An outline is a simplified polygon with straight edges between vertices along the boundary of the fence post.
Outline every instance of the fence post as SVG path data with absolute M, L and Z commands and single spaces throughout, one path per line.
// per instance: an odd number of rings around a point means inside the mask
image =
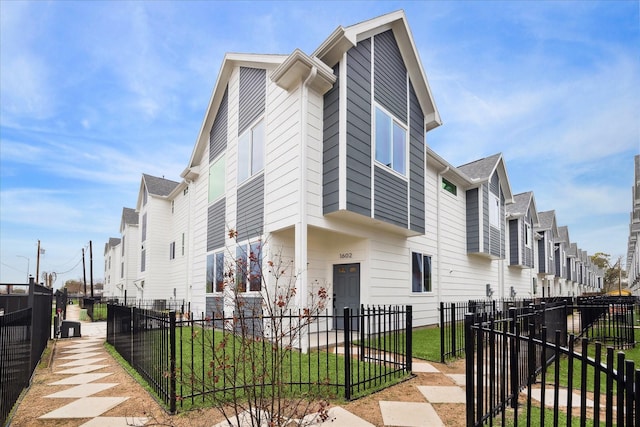
M 408 305 L 406 308 L 406 335 L 405 333 L 406 339 L 406 371 L 411 373 L 412 369 L 412 305 Z
M 176 338 L 176 312 L 172 310 L 169 314 L 170 328 L 169 332 L 170 336 L 170 405 L 170 412 L 175 415 L 176 409 Z
M 351 324 L 350 307 L 344 307 L 343 310 L 344 335 L 345 359 L 345 400 L 350 400 L 351 394 L 351 335 Z
M 475 417 L 474 411 L 475 407 L 474 391 L 474 360 L 475 356 L 473 331 L 474 315 L 468 312 L 465 316 L 465 373 L 466 395 L 466 414 L 467 426 L 473 426 Z
M 517 409 L 519 389 L 518 385 L 519 381 L 518 374 L 518 356 L 517 352 L 518 346 L 518 339 L 519 331 L 517 323 L 517 308 L 509 308 L 509 317 L 510 333 L 512 333 L 510 351 L 510 368 L 511 390 L 511 407 Z
M 440 301 L 440 347 L 441 363 L 445 363 L 445 321 L 444 306 L 444 302 Z
M 456 311 L 456 305 L 455 303 L 451 303 L 451 338 L 453 355 L 457 355 L 456 340 L 456 330 L 457 326 Z

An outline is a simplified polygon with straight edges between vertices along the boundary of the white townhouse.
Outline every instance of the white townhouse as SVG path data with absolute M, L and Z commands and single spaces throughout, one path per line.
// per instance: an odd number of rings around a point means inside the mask
M 297 304 L 304 308 L 310 293 L 326 287 L 335 309 L 365 305 L 413 304 L 415 326 L 437 324 L 439 301 L 559 295 L 559 287 L 555 282 L 555 248 L 558 232 L 553 211 L 538 214 L 532 192 L 513 196 L 502 154 L 496 154 L 455 168 L 427 146 L 426 134 L 442 124 L 403 11 L 398 11 L 348 27 L 339 27 L 310 55 L 296 49 L 290 55 L 226 54 L 195 144 L 180 183 L 143 174 L 135 212 L 136 224 L 121 228 L 123 272 L 135 271 L 134 280 L 121 282 L 120 290 L 139 299 L 187 300 L 196 316 L 208 316 L 217 311 L 234 309 L 231 301 L 225 297 L 225 268 L 239 260 L 245 265 L 237 284 L 249 305 L 260 303 L 267 289 L 250 274 L 269 261 L 290 263 L 289 279 L 295 280 Z
M 116 296 L 116 284 L 119 278 L 119 272 L 121 263 L 120 254 L 120 250 L 121 238 L 117 238 L 111 237 L 105 245 L 104 252 L 104 280 L 103 297 L 107 297 Z
M 506 219 L 508 227 L 507 244 L 507 268 L 505 274 L 505 281 L 509 288 L 504 297 L 523 298 L 533 298 L 541 296 L 541 289 L 538 285 L 538 277 L 536 269 L 538 260 L 536 256 L 536 244 L 534 236 L 534 229 L 540 225 L 534 196 L 533 192 L 526 192 L 513 195 L 514 203 L 506 206 Z
M 400 11 L 344 28 L 339 26 L 311 56 L 297 50 L 289 55 L 226 54 L 190 163 L 182 175 L 195 190 L 193 287 L 195 308 L 211 311 L 222 302 L 222 267 L 228 259 L 259 253 L 268 260 L 277 253 L 292 261 L 297 280 L 299 303 L 304 307 L 307 294 L 320 287 L 328 287 L 335 308 L 368 304 L 414 304 L 428 306 L 434 319 L 420 321 L 435 323 L 435 298 L 415 298 L 433 294 L 431 247 L 426 239 L 425 204 L 426 133 L 441 123 L 405 17 Z M 246 298 L 262 298 L 261 284 L 253 280 L 245 284 Z M 230 238 L 229 229 L 237 230 L 237 238 Z
M 537 244 L 538 268 L 538 282 L 542 289 L 541 297 L 550 297 L 559 296 L 559 290 L 555 282 L 556 273 L 555 252 L 555 241 L 559 238 L 558 229 L 556 221 L 555 211 L 551 210 L 549 211 L 539 212 L 539 226 L 533 228 L 536 234 Z
M 180 283 L 171 282 L 173 262 L 177 254 L 181 253 L 180 247 L 176 248 L 175 234 L 173 232 L 175 222 L 173 217 L 175 209 L 173 201 L 168 196 L 182 184 L 166 179 L 144 174 L 142 176 L 136 210 L 139 221 L 139 242 L 138 247 L 131 256 L 136 256 L 138 260 L 136 276 L 132 287 L 127 286 L 127 297 L 131 296 L 132 290 L 138 300 L 167 300 L 173 298 Z

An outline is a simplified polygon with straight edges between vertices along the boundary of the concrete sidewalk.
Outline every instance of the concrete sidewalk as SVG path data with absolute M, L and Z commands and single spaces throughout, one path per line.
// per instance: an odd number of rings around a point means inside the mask
M 60 404 L 37 417 L 39 421 L 51 420 L 51 425 L 59 425 L 60 420 L 66 420 L 65 425 L 74 425 L 86 427 L 115 426 L 142 426 L 148 423 L 157 424 L 146 416 L 146 411 L 142 407 L 137 414 L 127 410 L 127 417 L 102 416 L 102 415 L 133 398 L 125 393 L 116 393 L 120 384 L 111 380 L 115 369 L 123 370 L 105 350 L 103 345 L 106 338 L 106 322 L 81 322 L 81 337 L 63 339 L 58 341 L 53 361 L 53 371 L 59 379 L 48 384 L 52 391 L 44 397 Z M 460 410 L 464 411 L 465 396 L 463 378 L 451 376 L 450 380 L 459 385 L 451 386 L 420 384 L 416 386 L 424 398 L 424 402 L 377 401 L 383 420 L 382 426 L 408 427 L 445 426 L 432 403 L 460 404 Z M 329 420 L 315 425 L 322 427 L 372 427 L 374 424 L 351 413 L 341 407 L 331 407 Z M 423 372 L 442 375 L 431 363 L 413 363 L 414 372 Z M 80 320 L 80 309 L 77 305 L 67 307 L 67 320 Z M 229 425 L 225 422 L 211 422 L 210 426 L 221 427 Z M 107 390 L 111 390 L 108 397 L 95 397 Z M 78 420 L 75 425 L 70 420 Z M 241 423 L 242 426 L 251 424 Z

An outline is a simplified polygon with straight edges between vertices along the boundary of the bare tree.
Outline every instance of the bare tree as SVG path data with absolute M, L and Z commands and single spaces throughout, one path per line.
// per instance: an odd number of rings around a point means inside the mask
M 214 391 L 207 394 L 207 400 L 223 414 L 228 425 L 263 427 L 302 426 L 327 420 L 330 392 L 327 379 L 316 379 L 306 384 L 298 383 L 294 389 L 291 385 L 291 359 L 306 350 L 304 343 L 309 325 L 317 321 L 318 315 L 325 311 L 329 297 L 326 288 L 317 286 L 307 295 L 297 295 L 299 272 L 294 271 L 293 260 L 283 256 L 282 250 L 269 253 L 263 241 L 258 240 L 242 247 L 248 248 L 227 256 L 224 271 L 223 307 L 206 317 L 215 332 L 203 329 L 198 332 L 211 341 L 206 346 L 212 350 L 206 355 L 208 370 L 203 376 L 195 370 L 186 375 L 191 387 Z M 229 236 L 237 240 L 237 232 L 230 229 Z

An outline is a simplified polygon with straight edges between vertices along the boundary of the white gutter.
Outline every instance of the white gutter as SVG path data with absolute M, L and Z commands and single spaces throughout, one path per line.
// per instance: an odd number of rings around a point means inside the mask
M 299 216 L 297 225 L 295 229 L 295 246 L 296 272 L 298 276 L 298 308 L 303 308 L 307 307 L 308 299 L 308 291 L 307 287 L 308 277 L 308 264 L 307 245 L 308 241 L 307 200 L 307 173 L 308 119 L 309 85 L 316 77 L 318 72 L 317 67 L 313 66 L 303 83 L 301 89 L 300 128 L 299 191 Z M 307 343 L 308 338 L 306 334 L 301 334 L 300 339 L 301 350 L 308 348 Z

